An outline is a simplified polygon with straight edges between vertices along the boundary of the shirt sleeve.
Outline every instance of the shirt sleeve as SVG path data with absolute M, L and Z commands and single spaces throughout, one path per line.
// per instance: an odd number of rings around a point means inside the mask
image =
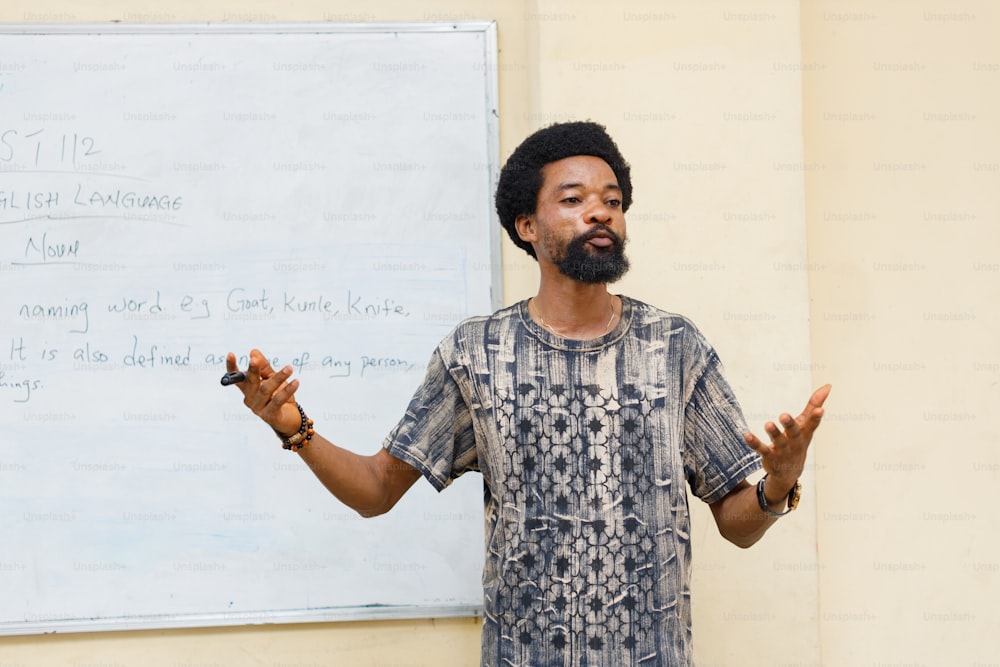
M 423 382 L 412 398 L 404 416 L 382 443 L 389 453 L 415 467 L 440 492 L 456 478 L 468 470 L 479 470 L 474 430 L 468 404 L 458 384 L 449 371 L 439 347 L 432 356 Z
M 721 499 L 749 475 L 761 468 L 760 457 L 745 442 L 742 437 L 748 430 L 741 408 L 725 376 L 722 364 L 715 351 L 694 327 L 688 333 L 691 337 L 688 348 L 691 362 L 687 367 L 685 394 L 687 398 L 684 411 L 684 463 L 687 480 L 693 493 L 708 504 Z

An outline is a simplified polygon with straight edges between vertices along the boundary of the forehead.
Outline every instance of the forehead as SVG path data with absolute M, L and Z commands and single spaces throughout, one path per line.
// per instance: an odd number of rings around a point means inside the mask
M 541 172 L 543 177 L 542 190 L 552 189 L 569 184 L 576 184 L 593 187 L 603 187 L 607 186 L 618 187 L 617 179 L 611 167 L 603 159 L 593 156 L 580 155 L 566 158 L 548 163 L 542 167 Z

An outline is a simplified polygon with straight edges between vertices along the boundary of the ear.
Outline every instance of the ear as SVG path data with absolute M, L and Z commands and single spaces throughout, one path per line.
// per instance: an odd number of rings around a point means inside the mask
M 536 242 L 538 239 L 537 229 L 534 217 L 521 214 L 515 220 L 515 228 L 520 239 L 528 244 Z

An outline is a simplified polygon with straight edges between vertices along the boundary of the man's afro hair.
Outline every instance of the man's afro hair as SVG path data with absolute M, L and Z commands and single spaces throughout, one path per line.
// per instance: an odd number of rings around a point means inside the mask
M 515 228 L 515 221 L 519 215 L 532 215 L 536 210 L 538 194 L 542 184 L 541 168 L 546 164 L 570 157 L 583 155 L 601 158 L 609 165 L 615 174 L 622 193 L 622 211 L 627 211 L 632 202 L 632 186 L 630 176 L 630 167 L 603 125 L 588 120 L 553 124 L 537 131 L 524 140 L 513 152 L 501 170 L 495 198 L 495 206 L 502 225 L 514 243 L 534 258 L 535 253 L 531 245 L 520 239 Z

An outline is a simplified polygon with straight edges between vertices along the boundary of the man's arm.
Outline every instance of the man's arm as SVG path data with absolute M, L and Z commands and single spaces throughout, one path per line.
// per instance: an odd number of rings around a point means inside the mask
M 371 456 L 362 456 L 337 446 L 316 433 L 298 453 L 325 487 L 344 504 L 367 518 L 388 512 L 421 475 L 417 469 L 393 456 L 383 449 Z M 291 366 L 274 371 L 262 353 L 256 349 L 251 352 L 245 381 L 237 384 L 244 396 L 244 404 L 279 434 L 290 435 L 299 431 L 302 419 L 294 395 L 299 386 L 298 380 L 288 380 L 292 371 Z M 231 353 L 227 356 L 227 371 L 237 371 L 235 355 Z
M 748 548 L 757 542 L 778 518 L 764 512 L 760 509 L 756 493 L 756 487 L 744 480 L 726 496 L 710 505 L 720 534 L 734 544 L 742 548 Z M 771 496 L 765 492 L 769 500 L 768 505 L 776 512 L 783 511 L 787 493 L 777 502 L 771 502 Z
M 299 454 L 326 488 L 342 502 L 364 517 L 373 517 L 389 511 L 422 474 L 417 469 L 392 455 L 384 449 L 371 456 L 362 456 L 339 447 L 316 434 L 308 445 L 299 450 Z
M 813 434 L 820 423 L 823 413 L 823 404 L 830 392 L 830 385 L 824 385 L 813 393 L 801 414 L 796 419 L 785 413 L 779 419 L 784 431 L 773 422 L 767 422 L 764 428 L 771 442 L 767 445 L 750 432 L 744 435 L 745 442 L 759 454 L 766 474 L 764 493 L 768 506 L 775 512 L 785 511 L 786 500 L 802 473 Z M 742 548 L 753 546 L 777 519 L 760 508 L 755 487 L 744 480 L 726 496 L 710 505 L 719 530 L 723 537 Z

